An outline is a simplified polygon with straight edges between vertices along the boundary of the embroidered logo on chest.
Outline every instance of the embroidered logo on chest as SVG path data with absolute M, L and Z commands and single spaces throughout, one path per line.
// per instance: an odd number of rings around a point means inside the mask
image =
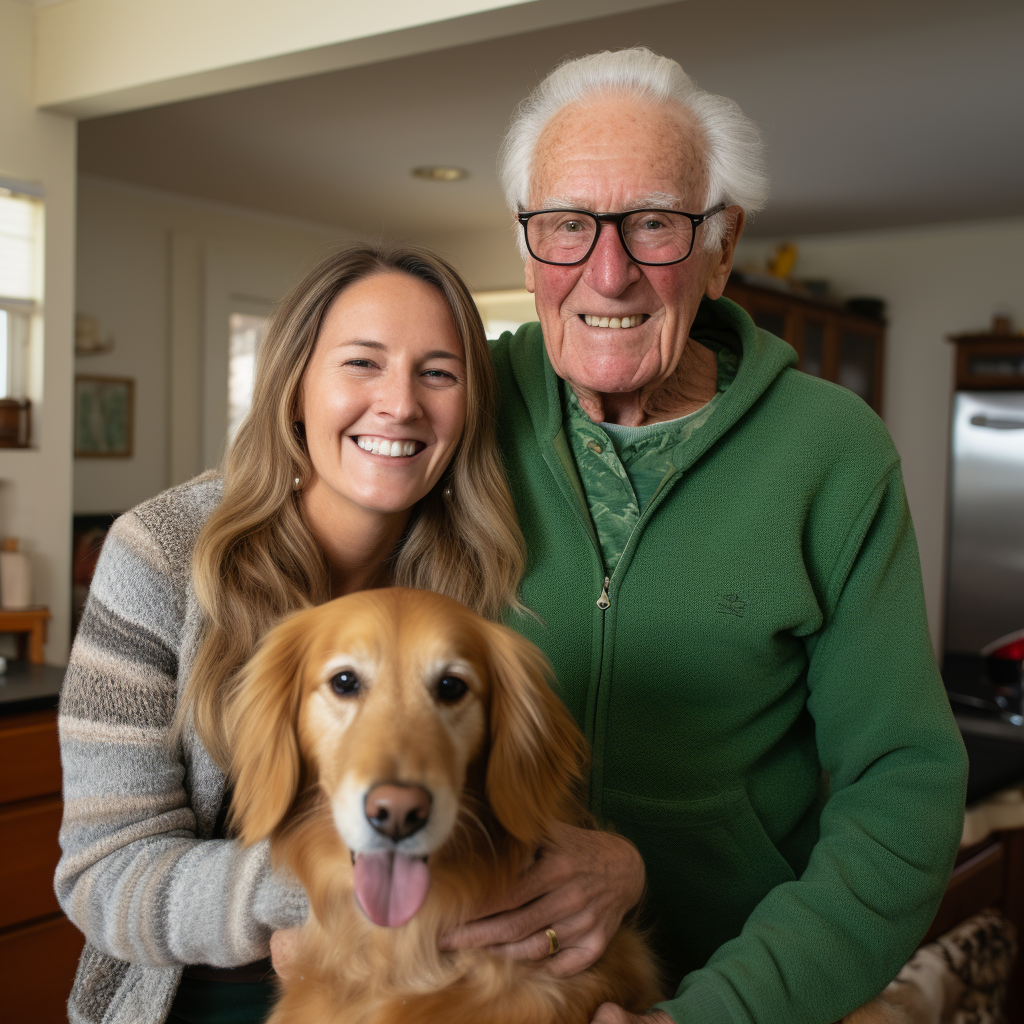
M 722 614 L 729 614 L 738 617 L 743 617 L 747 604 L 738 594 L 727 594 L 719 597 L 719 601 L 717 607 L 717 611 Z

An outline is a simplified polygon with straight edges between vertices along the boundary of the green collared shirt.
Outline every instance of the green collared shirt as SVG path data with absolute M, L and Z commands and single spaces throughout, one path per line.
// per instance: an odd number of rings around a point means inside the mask
M 611 423 L 596 424 L 584 412 L 571 388 L 562 383 L 562 400 L 567 434 L 586 497 L 589 511 L 600 541 L 606 572 L 611 575 L 643 511 L 664 483 L 677 469 L 680 450 L 691 435 L 707 421 L 721 396 L 735 378 L 739 363 L 738 355 L 723 346 L 714 346 L 718 365 L 717 392 L 711 400 L 695 412 L 676 419 L 640 427 L 626 427 Z

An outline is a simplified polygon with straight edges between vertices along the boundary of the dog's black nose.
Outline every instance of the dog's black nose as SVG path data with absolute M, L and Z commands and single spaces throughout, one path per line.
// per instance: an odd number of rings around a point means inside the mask
M 420 786 L 395 783 L 383 783 L 373 787 L 367 795 L 365 802 L 365 814 L 373 828 L 397 842 L 411 835 L 423 827 L 429 818 L 432 802 L 431 795 Z

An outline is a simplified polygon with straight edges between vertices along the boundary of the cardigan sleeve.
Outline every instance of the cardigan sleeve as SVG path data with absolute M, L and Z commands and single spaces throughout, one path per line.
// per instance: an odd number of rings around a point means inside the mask
M 64 813 L 60 836 L 62 852 L 54 883 L 60 906 L 94 946 L 117 959 L 156 966 L 196 963 L 235 967 L 267 956 L 272 929 L 302 923 L 306 908 L 304 893 L 272 871 L 266 842 L 245 848 L 232 839 L 199 839 L 182 751 L 170 739 L 178 688 L 179 658 L 185 603 L 163 548 L 138 515 L 129 512 L 116 521 L 105 543 L 73 649 L 61 697 L 59 725 L 64 787 Z
M 928 634 L 917 549 L 898 464 L 878 483 L 846 537 L 824 592 L 825 623 L 808 641 L 808 708 L 814 720 L 820 762 L 831 778 L 831 791 L 821 815 L 819 837 L 801 877 L 773 888 L 752 912 L 739 935 L 719 948 L 702 968 L 684 977 L 675 998 L 659 1005 L 681 1024 L 750 1024 L 767 1021 L 814 1024 L 834 1021 L 875 996 L 895 975 L 925 934 L 941 899 L 961 837 L 966 783 L 966 756 L 941 683 Z

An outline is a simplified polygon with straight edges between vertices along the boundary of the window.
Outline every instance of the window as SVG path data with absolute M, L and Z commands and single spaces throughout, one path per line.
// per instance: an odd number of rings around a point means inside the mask
M 507 331 L 515 332 L 522 324 L 537 319 L 533 295 L 524 289 L 474 293 L 473 297 L 481 315 L 488 340 L 495 340 Z
M 25 399 L 32 390 L 30 379 L 30 349 L 41 311 L 42 287 L 42 201 L 38 196 L 0 179 L 0 398 Z
M 238 429 L 249 410 L 251 403 L 256 361 L 259 346 L 266 332 L 270 317 L 246 313 L 235 312 L 230 315 L 229 324 L 230 329 L 228 383 L 228 444 L 233 441 Z

